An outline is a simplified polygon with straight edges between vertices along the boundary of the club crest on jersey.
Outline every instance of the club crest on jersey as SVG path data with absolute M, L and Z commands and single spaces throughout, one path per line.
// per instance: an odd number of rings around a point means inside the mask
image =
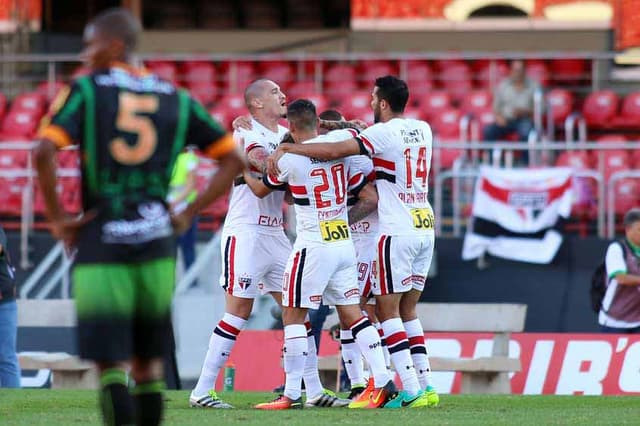
M 341 241 L 349 239 L 349 227 L 345 220 L 330 220 L 328 221 L 320 221 L 320 229 L 323 241 L 328 242 L 332 242 Z
M 241 277 L 238 279 L 238 283 L 241 289 L 245 290 L 250 286 L 252 282 L 252 278 L 248 277 L 244 276 L 246 277 Z

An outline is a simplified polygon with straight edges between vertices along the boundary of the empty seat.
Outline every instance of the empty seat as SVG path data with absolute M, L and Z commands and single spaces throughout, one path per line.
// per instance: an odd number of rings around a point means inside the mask
M 146 67 L 148 71 L 154 74 L 160 78 L 170 82 L 174 85 L 177 81 L 177 70 L 175 65 L 173 62 L 159 61 L 146 61 Z
M 239 62 L 236 61 L 225 64 L 223 68 L 223 81 L 229 93 L 232 93 L 244 90 L 248 84 L 256 79 L 255 71 L 252 63 L 248 62 Z
M 490 91 L 486 90 L 475 90 L 466 94 L 462 100 L 461 108 L 464 113 L 468 113 L 475 114 L 486 110 L 492 108 L 492 95 Z
M 41 82 L 37 87 L 36 91 L 44 97 L 49 103 L 56 97 L 59 92 L 67 86 L 64 82 L 58 81 L 52 82 Z
M 0 149 L 0 170 L 9 170 L 14 169 L 23 170 L 27 168 L 28 164 L 28 159 L 30 154 L 30 150 L 26 149 Z
M 0 92 L 0 122 L 4 116 L 5 113 L 7 108 L 7 100 L 4 94 Z
M 201 83 L 192 83 L 188 84 L 187 89 L 189 90 L 192 97 L 200 102 L 204 105 L 207 106 L 214 102 L 218 95 L 219 89 L 212 83 L 203 82 Z
M 445 71 L 441 72 L 440 77 L 443 88 L 450 92 L 453 102 L 459 102 L 468 92 L 472 90 L 472 82 L 470 68 L 465 64 L 458 65 L 450 65 Z
M 573 110 L 574 98 L 573 94 L 567 90 L 563 89 L 553 89 L 546 95 L 547 107 L 548 107 L 555 125 L 561 125 Z
M 370 106 L 372 99 L 371 93 L 366 91 L 359 91 L 355 92 L 349 93 L 344 94 L 337 107 L 347 110 L 356 109 L 370 108 Z
M 555 59 L 550 62 L 550 69 L 553 80 L 558 83 L 578 84 L 588 76 L 588 67 L 589 65 L 585 59 L 579 59 L 566 58 L 562 59 Z
M 42 116 L 46 109 L 47 100 L 43 94 L 36 92 L 26 92 L 28 93 L 23 93 L 15 97 L 11 104 L 10 112 L 26 112 L 36 116 Z
M 315 81 L 298 81 L 291 84 L 288 88 L 285 94 L 289 100 L 294 100 L 299 98 L 303 98 L 311 94 L 317 93 Z
M 614 184 L 615 200 L 614 208 L 616 214 L 623 215 L 631 209 L 640 207 L 640 183 L 639 179 L 625 178 L 618 181 Z
M 274 81 L 281 86 L 286 86 L 295 79 L 295 74 L 290 64 L 286 63 L 280 63 L 268 66 L 264 66 L 260 72 L 259 77 L 263 78 L 267 78 Z
M 582 113 L 586 120 L 588 125 L 594 127 L 608 127 L 611 123 L 612 119 L 616 116 L 619 100 L 617 94 L 610 90 L 602 90 L 600 91 L 592 92 L 587 97 L 582 108 Z
M 550 75 L 549 70 L 547 65 L 544 61 L 540 60 L 530 60 L 526 62 L 525 67 L 527 76 L 539 84 L 544 87 L 548 85 L 550 79 Z
M 312 102 L 315 106 L 318 114 L 322 112 L 328 108 L 329 104 L 325 96 L 321 94 L 315 93 L 310 93 L 306 95 L 305 94 L 304 98 Z
M 430 123 L 435 133 L 437 133 L 441 139 L 458 139 L 460 136 L 460 119 L 462 115 L 460 110 L 455 108 L 447 108 L 435 114 L 431 119 Z
M 343 81 L 338 81 L 328 82 L 324 88 L 324 92 L 327 97 L 332 104 L 336 105 L 341 104 L 345 101 L 344 97 L 349 97 L 351 93 L 358 91 L 356 82 L 352 80 L 347 80 Z
M 361 85 L 364 88 L 373 88 L 375 80 L 380 77 L 397 74 L 397 67 L 392 63 L 385 61 L 374 61 L 376 62 L 366 61 L 361 63 L 359 76 Z
M 183 64 L 183 81 L 187 84 L 202 84 L 206 83 L 211 84 L 215 84 L 216 80 L 216 70 L 214 65 L 207 61 L 188 61 Z
M 0 176 L 0 188 L 3 188 L 0 192 L 0 213 L 15 216 L 21 215 L 22 198 L 24 189 L 28 183 L 27 177 L 4 177 Z
M 338 62 L 328 67 L 324 74 L 324 82 L 345 81 L 345 80 L 352 81 L 356 81 L 356 69 L 353 65 L 346 63 Z
M 474 62 L 472 67 L 476 81 L 479 87 L 488 88 L 496 87 L 501 81 L 509 75 L 509 67 L 504 60 L 479 60 Z
M 57 152 L 57 161 L 58 167 L 68 169 L 75 169 L 79 168 L 80 164 L 80 160 L 79 151 L 77 150 L 64 149 Z
M 637 129 L 640 124 L 640 91 L 636 91 L 628 94 L 623 101 L 619 115 L 613 118 L 611 125 L 614 127 L 633 128 Z
M 446 91 L 433 91 L 428 93 L 422 97 L 418 100 L 417 104 L 425 113 L 428 119 L 441 111 L 450 108 L 452 105 L 451 95 Z
M 0 133 L 0 138 L 7 140 L 11 139 L 18 140 L 23 140 L 30 139 L 35 135 L 40 117 L 35 115 L 31 112 L 18 111 L 18 112 L 11 111 L 4 119 Z
M 434 88 L 433 73 L 429 65 L 423 62 L 413 61 L 408 61 L 406 68 L 406 81 L 409 87 L 410 97 L 410 103 L 416 105 L 418 104 L 420 98 L 424 96 Z

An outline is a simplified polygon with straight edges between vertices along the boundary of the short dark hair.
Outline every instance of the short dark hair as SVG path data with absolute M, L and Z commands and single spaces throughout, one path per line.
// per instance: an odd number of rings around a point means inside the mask
M 304 99 L 299 99 L 290 103 L 287 108 L 287 120 L 298 130 L 315 130 L 317 126 L 317 117 L 315 105 L 310 100 Z
M 108 9 L 100 13 L 90 21 L 90 25 L 94 25 L 100 34 L 120 40 L 124 43 L 125 47 L 128 52 L 135 50 L 138 40 L 138 36 L 141 31 L 141 25 L 137 18 L 127 9 L 120 7 Z
M 409 96 L 409 91 L 406 82 L 394 76 L 389 75 L 377 78 L 375 82 L 375 86 L 378 87 L 377 96 L 379 100 L 385 100 L 389 105 L 392 112 L 399 113 L 404 112 Z
M 632 208 L 631 210 L 627 211 L 625 215 L 624 214 L 623 223 L 625 227 L 625 228 L 630 226 L 634 224 L 635 223 L 640 221 L 640 208 Z
M 329 109 L 320 113 L 318 117 L 323 120 L 334 121 L 339 121 L 343 119 L 344 118 L 342 114 L 338 111 L 333 109 Z

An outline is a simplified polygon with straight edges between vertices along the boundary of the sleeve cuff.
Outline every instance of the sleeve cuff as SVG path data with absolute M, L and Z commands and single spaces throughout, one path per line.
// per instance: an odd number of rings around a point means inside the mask
M 618 275 L 622 274 L 626 274 L 628 272 L 624 270 L 618 270 L 616 271 L 615 271 L 610 274 L 609 275 L 609 279 L 613 279 L 614 278 Z
M 236 149 L 236 144 L 233 138 L 230 134 L 226 134 L 221 138 L 213 143 L 206 149 L 205 154 L 213 159 L 217 159 L 223 156 Z
M 262 176 L 262 180 L 265 186 L 273 190 L 285 190 L 286 188 L 286 183 L 281 182 L 272 176 L 265 174 Z
M 48 140 L 54 143 L 55 146 L 59 149 L 67 147 L 73 145 L 73 141 L 65 129 L 57 125 L 49 124 L 40 131 L 38 135 L 39 138 Z

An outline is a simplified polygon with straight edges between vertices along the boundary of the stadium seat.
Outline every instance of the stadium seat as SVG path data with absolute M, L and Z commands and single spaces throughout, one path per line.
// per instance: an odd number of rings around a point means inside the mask
M 597 187 L 594 179 L 576 177 L 573 181 L 574 199 L 571 215 L 575 217 L 588 218 L 592 217 L 595 213 L 595 203 L 597 196 Z M 592 159 L 586 151 L 566 151 L 560 153 L 554 165 L 558 167 L 569 167 L 573 169 L 582 171 L 592 169 Z
M 273 64 L 262 66 L 258 77 L 267 78 L 275 82 L 283 88 L 283 89 L 293 81 L 295 80 L 295 73 L 290 64 L 285 62 L 281 62 Z
M 36 92 L 40 94 L 49 102 L 53 101 L 60 91 L 68 85 L 61 81 L 55 81 L 51 83 L 45 81 L 40 83 L 36 88 Z
M 440 77 L 442 87 L 450 93 L 451 97 L 454 102 L 460 102 L 467 93 L 472 90 L 472 86 L 471 73 L 468 65 L 464 64 L 458 65 L 450 65 L 446 70 L 441 72 Z
M 3 188 L 0 192 L 0 213 L 13 216 L 21 216 L 22 194 L 24 189 L 28 182 L 26 177 L 0 177 L 0 188 Z
M 358 75 L 362 87 L 371 90 L 377 78 L 388 75 L 398 75 L 397 66 L 389 61 L 362 61 L 360 65 L 360 71 Z
M 332 105 L 338 105 L 345 101 L 344 97 L 349 97 L 351 93 L 358 91 L 356 82 L 352 80 L 346 80 L 344 81 L 340 81 L 328 82 L 324 89 L 324 94 L 329 100 Z
M 550 69 L 553 80 L 559 84 L 570 84 L 577 85 L 588 76 L 588 64 L 586 60 L 581 59 L 562 58 L 564 59 L 555 59 L 550 62 Z
M 160 78 L 170 82 L 174 85 L 177 81 L 177 71 L 176 66 L 173 62 L 161 61 L 148 61 L 145 65 L 149 72 L 156 75 Z
M 36 92 L 25 92 L 27 93 L 22 93 L 15 97 L 11 103 L 10 112 L 25 112 L 40 117 L 45 113 L 47 101 L 43 94 Z
M 0 149 L 0 170 L 9 170 L 13 169 L 22 170 L 26 169 L 28 165 L 28 159 L 31 151 L 27 149 Z
M 640 122 L 640 91 L 636 91 L 628 94 L 622 102 L 621 110 L 619 115 L 613 118 L 610 126 L 617 128 L 630 128 L 637 129 Z
M 421 98 L 419 98 L 417 104 L 425 113 L 425 114 L 429 120 L 435 115 L 441 111 L 448 109 L 452 106 L 452 102 L 450 94 L 446 91 L 432 91 L 427 94 Z
M 448 108 L 437 112 L 438 113 L 432 116 L 430 123 L 435 133 L 439 135 L 440 138 L 444 140 L 453 139 L 458 139 L 460 136 L 460 119 L 462 115 L 460 110 L 455 108 Z
M 240 94 L 227 94 L 221 98 L 216 106 L 222 106 L 231 113 L 243 114 L 247 113 L 244 97 L 244 95 Z
M 186 86 L 192 97 L 202 103 L 203 105 L 207 106 L 213 103 L 217 97 L 219 90 L 213 83 L 209 82 L 203 82 L 199 83 L 190 83 Z
M 414 105 L 418 104 L 420 98 L 424 96 L 428 93 L 433 90 L 434 86 L 433 77 L 433 73 L 429 65 L 423 62 L 415 61 L 408 61 L 406 65 L 406 81 L 409 87 L 410 95 L 410 103 Z
M 323 78 L 324 82 L 349 81 L 356 81 L 356 67 L 348 63 L 339 62 L 332 65 L 330 65 L 324 73 Z
M 345 117 L 350 120 L 355 119 L 359 119 L 364 121 L 369 124 L 372 124 L 374 121 L 374 114 L 371 108 L 367 105 L 366 107 L 358 108 L 353 108 L 347 109 L 340 111 Z
M 371 92 L 363 91 L 357 91 L 347 95 L 342 98 L 337 106 L 339 109 L 343 109 L 346 111 L 354 109 L 358 109 L 369 108 L 372 100 Z
M 565 151 L 560 153 L 556 160 L 555 165 L 559 167 L 569 167 L 580 170 L 586 170 L 592 168 L 592 159 L 586 151 Z
M 243 91 L 246 86 L 256 78 L 253 64 L 250 62 L 242 62 L 234 61 L 223 64 L 223 82 L 228 93 L 234 93 L 230 91 L 240 92 Z
M 468 67 L 468 64 L 462 59 L 451 58 L 449 59 L 439 59 L 434 61 L 434 65 L 438 70 L 439 72 L 443 72 L 451 67 L 455 67 L 462 66 Z
M 64 149 L 57 152 L 57 161 L 58 167 L 68 169 L 78 169 L 80 166 L 80 160 L 79 151 L 75 150 Z
M 38 125 L 40 116 L 30 112 L 21 111 L 17 112 L 12 111 L 4 118 L 0 134 L 0 138 L 6 140 L 26 140 L 30 139 L 35 135 Z
M 475 90 L 466 94 L 462 100 L 461 107 L 463 113 L 468 113 L 475 114 L 486 110 L 492 108 L 492 93 L 487 90 Z
M 574 97 L 572 93 L 564 89 L 556 88 L 547 93 L 546 98 L 548 107 L 555 125 L 560 126 L 571 113 L 573 109 Z
M 0 92 L 0 123 L 2 119 L 3 118 L 7 108 L 7 100 L 4 94 Z
M 219 104 L 209 110 L 210 115 L 214 118 L 214 120 L 221 124 L 226 129 L 232 130 L 231 123 L 238 116 L 231 113 L 222 105 Z
M 477 85 L 482 88 L 492 88 L 497 86 L 502 80 L 508 76 L 509 72 L 509 68 L 505 61 L 501 60 L 479 60 L 474 62 L 472 68 Z
M 601 128 L 607 128 L 611 123 L 612 119 L 616 116 L 619 100 L 617 94 L 610 90 L 602 90 L 600 91 L 592 92 L 587 97 L 582 108 L 582 113 L 588 125 L 592 127 Z
M 404 112 L 404 117 L 409 118 L 421 120 L 425 120 L 425 115 L 424 111 L 420 108 L 416 107 L 407 107 Z
M 550 78 L 549 70 L 547 65 L 544 61 L 540 60 L 528 60 L 525 65 L 526 71 L 527 76 L 533 80 L 537 82 L 543 87 L 548 86 Z
M 619 215 L 623 215 L 631 209 L 640 207 L 640 183 L 639 179 L 625 178 L 619 181 L 614 185 L 615 195 L 615 203 L 614 205 L 615 213 Z
M 308 95 L 313 94 L 317 92 L 316 85 L 314 81 L 298 81 L 291 84 L 287 89 L 285 93 L 289 101 L 297 99 L 306 97 Z
M 329 104 L 329 103 L 324 95 L 316 93 L 309 93 L 303 97 L 311 101 L 315 106 L 318 114 L 322 112 L 328 108 Z
M 188 61 L 183 64 L 182 69 L 183 71 L 182 78 L 186 85 L 195 85 L 207 83 L 208 84 L 215 84 L 217 80 L 215 66 L 211 63 L 207 61 Z
M 457 148 L 436 148 L 437 152 L 439 156 L 439 164 L 441 169 L 450 169 L 458 158 L 463 155 L 464 150 Z M 441 138 L 436 135 L 434 139 L 444 145 L 448 143 L 455 143 L 460 141 L 453 139 L 445 139 Z M 434 169 L 431 170 L 435 171 Z

